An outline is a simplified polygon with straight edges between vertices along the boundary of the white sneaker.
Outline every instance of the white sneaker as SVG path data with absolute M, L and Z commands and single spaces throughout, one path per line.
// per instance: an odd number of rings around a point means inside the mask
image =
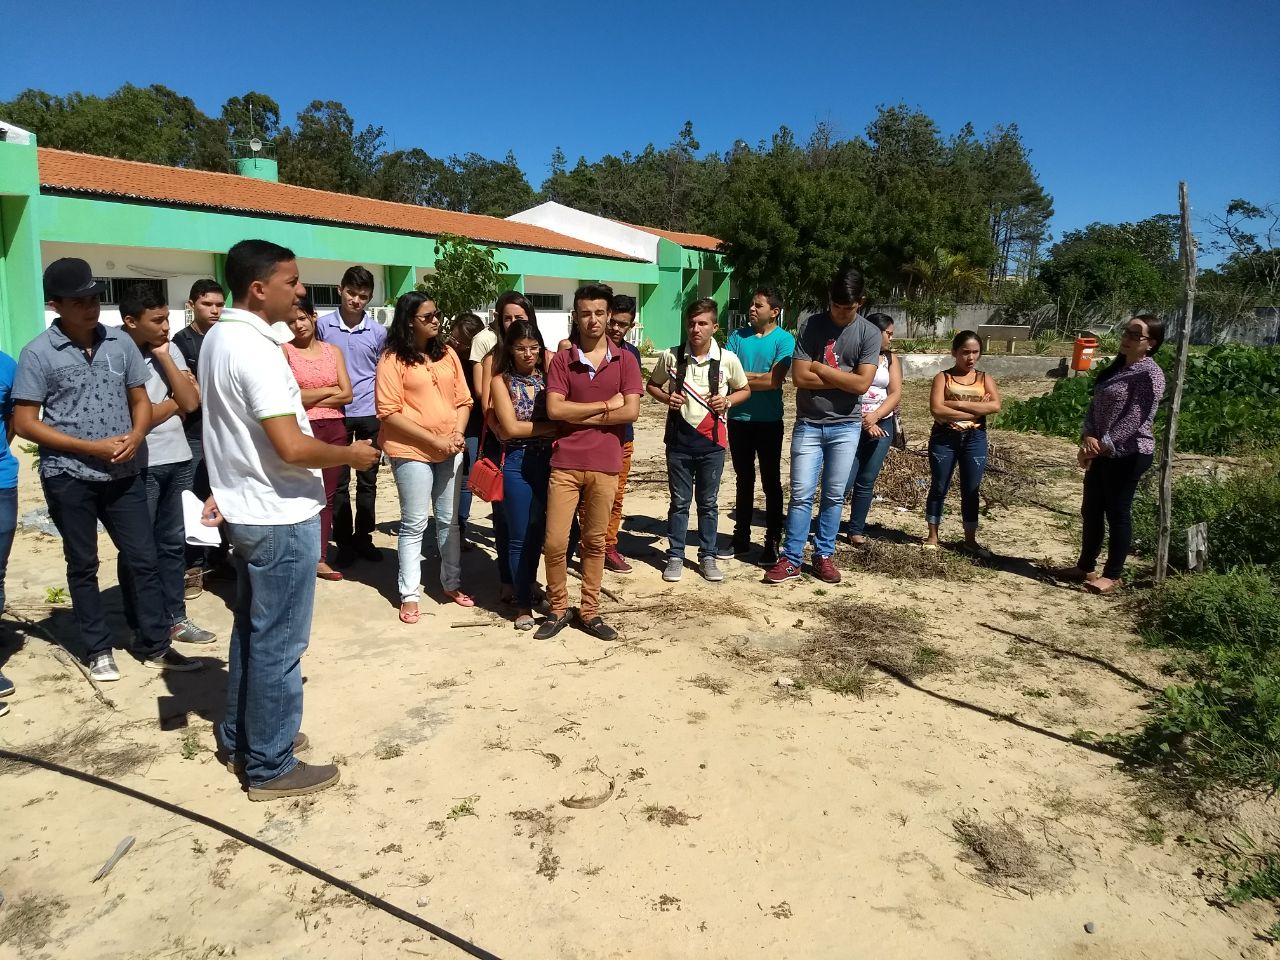
M 106 652 L 95 656 L 90 660 L 89 667 L 90 676 L 95 680 L 101 682 L 118 681 L 121 676 L 111 652 Z

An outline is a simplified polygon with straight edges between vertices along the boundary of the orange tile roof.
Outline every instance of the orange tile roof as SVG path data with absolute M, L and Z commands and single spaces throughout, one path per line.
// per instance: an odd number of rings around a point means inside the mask
M 662 237 L 687 248 L 705 250 L 718 253 L 723 242 L 715 237 L 703 234 L 664 230 L 642 225 L 632 224 L 621 221 L 615 221 L 656 236 Z
M 184 169 L 45 148 L 38 149 L 40 185 L 49 190 L 138 199 L 225 211 L 281 216 L 319 222 L 382 228 L 408 234 L 432 236 L 447 232 L 490 244 L 541 249 L 633 261 L 637 259 L 612 249 L 575 239 L 548 229 L 492 217 L 460 213 L 264 181 L 240 175 Z

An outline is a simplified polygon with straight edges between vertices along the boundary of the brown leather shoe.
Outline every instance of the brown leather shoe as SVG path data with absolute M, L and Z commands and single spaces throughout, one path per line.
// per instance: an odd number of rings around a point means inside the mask
M 340 772 L 337 766 L 331 764 L 321 765 L 310 765 L 300 761 L 297 765 L 287 773 L 261 785 L 249 785 L 248 796 L 251 801 L 264 801 L 308 794 L 320 791 L 337 784 L 340 779 Z

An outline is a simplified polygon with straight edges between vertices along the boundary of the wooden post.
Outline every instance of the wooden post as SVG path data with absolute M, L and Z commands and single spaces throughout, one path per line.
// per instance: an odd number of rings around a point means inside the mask
M 1171 527 L 1172 472 L 1179 414 L 1194 307 L 1196 284 L 1196 262 L 1195 241 L 1192 233 L 1187 185 L 1184 181 L 1179 183 L 1179 203 L 1181 227 L 1180 248 L 1181 260 L 1184 273 L 1184 300 L 1180 333 L 1173 377 L 1173 385 L 1166 431 L 1163 439 L 1160 472 L 1159 531 L 1154 579 L 1157 585 L 1163 582 L 1167 574 Z

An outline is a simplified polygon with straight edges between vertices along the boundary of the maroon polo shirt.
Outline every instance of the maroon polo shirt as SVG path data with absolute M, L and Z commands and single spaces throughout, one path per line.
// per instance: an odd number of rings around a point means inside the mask
M 644 394 L 639 362 L 628 351 L 618 351 L 610 345 L 607 353 L 594 377 L 590 366 L 580 359 L 578 346 L 572 346 L 555 354 L 548 370 L 546 389 L 576 403 L 602 403 L 616 395 L 639 396 Z M 619 473 L 622 468 L 622 447 L 627 424 L 601 426 L 561 422 L 559 438 L 554 443 L 551 466 L 559 469 Z

